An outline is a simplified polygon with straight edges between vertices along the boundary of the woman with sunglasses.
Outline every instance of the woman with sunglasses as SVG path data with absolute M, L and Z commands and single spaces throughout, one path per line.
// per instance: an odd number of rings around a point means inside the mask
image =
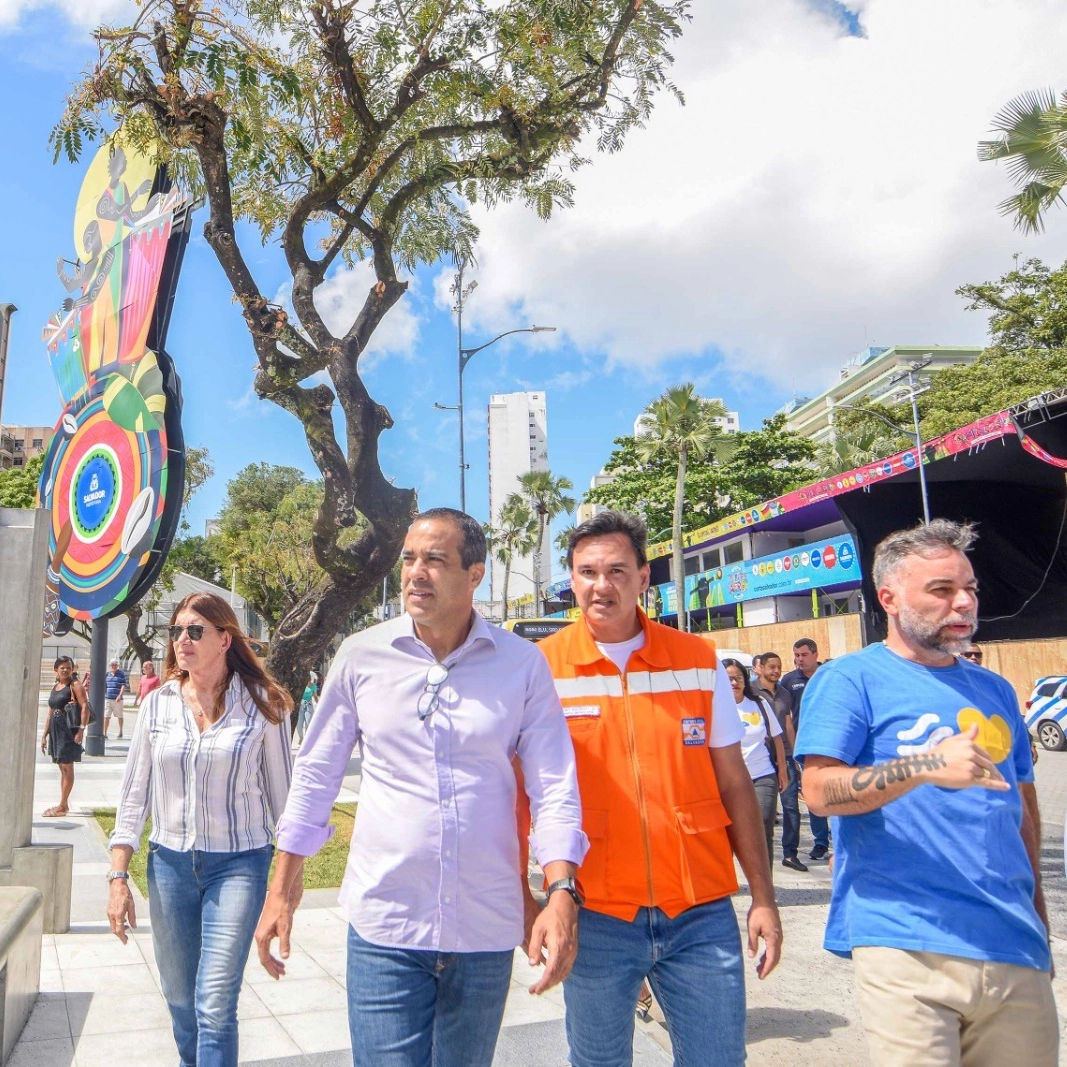
M 84 730 L 89 718 L 89 708 L 84 688 L 77 680 L 74 662 L 70 656 L 60 656 L 54 663 L 56 681 L 48 699 L 49 712 L 41 742 L 41 752 L 50 751 L 53 762 L 59 767 L 61 788 L 59 803 L 42 812 L 44 817 L 52 818 L 68 815 L 68 804 L 74 781 L 74 763 L 82 760 Z M 72 703 L 76 704 L 80 712 L 77 718 L 81 725 L 81 729 L 73 730 L 66 709 Z
M 113 932 L 126 944 L 128 928 L 136 927 L 134 904 L 128 884 L 128 864 L 151 812 L 148 864 L 149 907 L 155 955 L 182 1067 L 235 1067 L 238 1062 L 237 1006 L 243 971 L 265 895 L 276 823 L 284 810 L 291 774 L 288 694 L 263 671 L 227 602 L 214 594 L 194 593 L 181 600 L 172 617 L 161 686 L 146 697 L 134 728 L 111 844 L 108 916 Z
M 774 853 L 773 839 L 778 797 L 788 786 L 788 774 L 783 743 L 781 738 L 782 730 L 774 711 L 768 707 L 752 685 L 745 667 L 737 659 L 727 658 L 721 661 L 730 681 L 738 712 L 745 729 L 745 734 L 741 741 L 742 754 L 755 788 L 763 819 L 772 873 Z

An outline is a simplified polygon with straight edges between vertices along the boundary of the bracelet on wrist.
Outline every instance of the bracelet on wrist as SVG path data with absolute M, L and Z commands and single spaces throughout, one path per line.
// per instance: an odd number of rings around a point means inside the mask
M 110 883 L 116 880 L 128 881 L 130 876 L 128 871 L 122 871 L 112 870 L 107 873 L 107 881 Z

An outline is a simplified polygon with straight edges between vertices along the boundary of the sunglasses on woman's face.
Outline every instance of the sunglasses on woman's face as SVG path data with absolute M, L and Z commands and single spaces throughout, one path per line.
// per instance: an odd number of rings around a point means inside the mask
M 196 642 L 201 640 L 205 631 L 205 626 L 200 624 L 190 624 L 186 626 L 174 625 L 168 627 L 168 633 L 172 643 L 178 643 L 184 631 L 192 642 Z M 213 628 L 222 633 L 222 628 L 218 627 Z
M 969 651 L 961 653 L 962 657 L 975 662 L 981 662 L 983 658 L 982 652 Z

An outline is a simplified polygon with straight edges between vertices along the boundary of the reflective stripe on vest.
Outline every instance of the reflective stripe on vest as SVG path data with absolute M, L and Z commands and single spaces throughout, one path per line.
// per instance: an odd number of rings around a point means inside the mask
M 713 695 L 715 689 L 716 673 L 714 669 L 696 667 L 682 670 L 650 671 L 631 672 L 627 674 L 627 687 L 632 694 L 660 694 L 701 690 Z M 559 679 L 555 680 L 556 691 L 561 700 L 578 698 L 607 697 L 620 698 L 623 693 L 621 676 L 599 676 Z

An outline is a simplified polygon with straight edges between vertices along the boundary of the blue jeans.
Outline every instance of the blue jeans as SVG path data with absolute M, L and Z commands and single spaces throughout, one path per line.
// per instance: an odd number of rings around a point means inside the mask
M 347 980 L 350 1032 L 354 1067 L 491 1067 L 513 968 L 512 951 L 449 953 L 375 945 L 362 939 L 350 925 L 348 939 Z
M 733 1067 L 745 1061 L 745 994 L 741 938 L 730 898 L 691 907 L 671 920 L 659 908 L 641 908 L 632 923 L 583 908 L 579 910 L 579 949 L 574 968 L 564 984 L 567 1036 L 572 1067 L 631 1067 L 633 1054 L 634 1013 L 641 982 L 646 976 L 663 1011 L 670 1034 L 676 1067 Z
M 265 896 L 273 846 L 232 854 L 193 850 L 181 853 L 152 843 L 148 859 L 149 910 L 156 960 L 182 1067 L 236 1067 L 238 1060 L 237 1005 L 245 966 Z M 131 1046 L 130 1055 L 136 1059 L 136 1049 Z
M 783 818 L 782 844 L 783 858 L 796 857 L 799 846 L 800 818 L 798 794 L 799 790 L 799 780 L 797 767 L 792 758 L 787 758 L 789 782 L 787 788 L 781 795 Z
M 809 822 L 815 845 L 828 849 L 830 844 L 830 835 L 828 818 L 809 812 Z

